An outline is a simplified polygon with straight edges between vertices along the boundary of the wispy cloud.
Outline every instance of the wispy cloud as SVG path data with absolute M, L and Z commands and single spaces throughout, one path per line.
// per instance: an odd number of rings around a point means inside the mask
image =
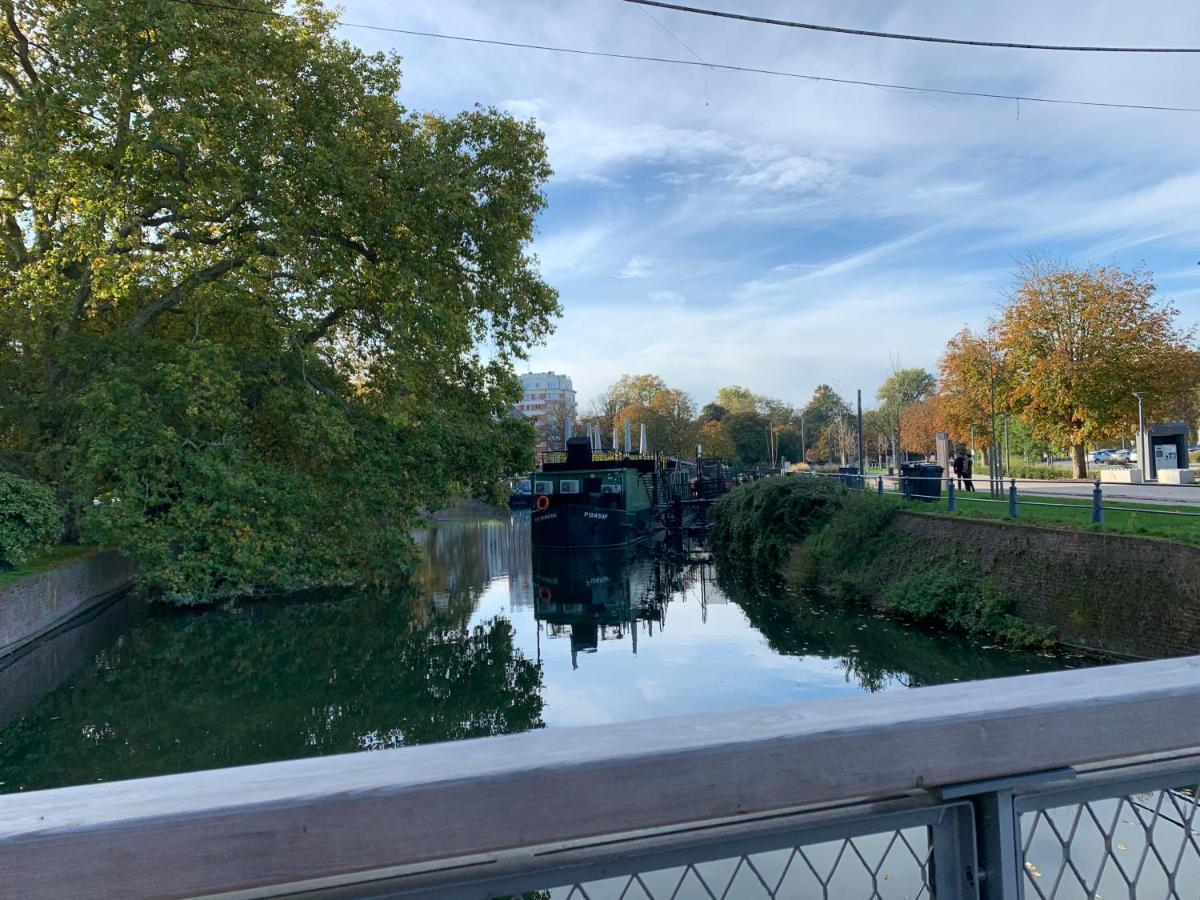
M 651 273 L 652 264 L 652 260 L 646 257 L 639 255 L 633 255 L 617 274 L 617 278 L 628 279 L 637 279 L 649 277 Z
M 946 338 L 965 323 L 981 323 L 1002 296 L 1014 258 L 1033 248 L 1070 258 L 1145 262 L 1161 273 L 1189 323 L 1200 316 L 1200 298 L 1187 273 L 1200 277 L 1200 170 L 1195 159 L 1200 116 L 981 101 L 550 53 L 347 30 L 345 36 L 369 49 L 398 49 L 404 57 L 406 105 L 448 114 L 480 102 L 535 121 L 544 130 L 554 177 L 546 189 L 550 207 L 535 245 L 543 273 L 560 291 L 565 313 L 557 334 L 535 352 L 532 364 L 570 372 L 583 396 L 593 395 L 625 371 L 655 371 L 703 400 L 722 383 L 735 382 L 797 401 L 821 381 L 872 392 L 896 354 L 912 365 L 934 366 Z M 1190 105 L 1200 61 L 927 47 L 811 34 L 663 13 L 663 23 L 705 59 L 868 80 L 1052 96 Z M 810 17 L 871 28 L 1102 43 L 1162 43 L 1162 34 L 1189 33 L 1195 10 L 1186 0 L 1153 0 L 1152 12 L 1123 0 L 1069 0 L 1061 4 L 930 4 L 907 0 L 887 6 L 812 0 Z M 666 56 L 683 55 L 680 48 L 645 16 L 620 4 L 565 4 L 551 0 L 506 4 L 433 0 L 344 0 L 346 19 L 507 40 Z M 756 12 L 788 17 L 786 0 L 757 0 Z

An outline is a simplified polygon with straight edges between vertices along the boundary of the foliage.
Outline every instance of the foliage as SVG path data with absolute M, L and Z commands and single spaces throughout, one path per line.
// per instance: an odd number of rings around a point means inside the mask
M 296 16 L 246 16 L 165 0 L 114 4 L 97 0 L 28 0 L 7 6 L 0 104 L 6 138 L 0 150 L 0 335 L 0 440 L 12 461 L 66 499 L 68 539 L 79 533 L 126 552 L 148 583 L 186 601 L 266 585 L 280 587 L 387 576 L 410 560 L 406 536 L 418 512 L 531 465 L 531 433 L 507 414 L 520 394 L 512 363 L 547 334 L 558 305 L 527 252 L 549 168 L 537 128 L 493 110 L 477 109 L 451 117 L 407 112 L 396 99 L 401 74 L 395 57 L 364 54 L 334 36 L 334 17 L 314 2 L 298 4 Z M 266 12 L 283 10 L 282 0 L 246 0 Z
M 910 403 L 902 412 L 899 421 L 899 434 L 900 446 L 905 450 L 917 453 L 923 456 L 930 456 L 936 452 L 936 433 L 945 429 L 945 424 L 939 399 L 936 396 Z
M 711 544 L 715 552 L 728 564 L 751 571 L 769 573 L 778 570 L 790 549 L 823 523 L 832 510 L 842 489 L 830 479 L 810 477 L 780 477 L 764 479 L 736 488 L 714 505 L 712 512 Z
M 789 424 L 796 420 L 798 413 L 790 404 L 778 399 L 755 393 L 744 387 L 736 385 L 719 388 L 715 405 L 731 413 L 744 412 L 756 412 L 775 425 Z
M 1194 347 L 1194 333 L 1175 328 L 1178 311 L 1166 301 L 1156 301 L 1152 275 L 1143 269 L 1123 270 L 1115 266 L 1093 266 L 1081 269 L 1031 258 L 1019 270 L 1020 283 L 994 328 L 996 344 L 1004 354 L 1012 375 L 1005 398 L 1041 441 L 1072 447 L 1074 476 L 1086 476 L 1085 446 L 1137 424 L 1137 402 L 1131 391 L 1145 391 L 1147 414 L 1151 420 L 1182 400 L 1193 402 L 1200 379 L 1200 356 Z
M 640 426 L 646 424 L 648 449 L 682 457 L 694 456 L 697 430 L 693 421 L 695 408 L 690 396 L 682 391 L 668 388 L 663 385 L 647 397 L 644 392 L 634 395 L 640 399 L 635 399 L 614 415 L 613 423 L 621 434 L 629 421 L 635 447 L 638 441 Z M 663 382 L 655 376 L 638 376 L 643 379 L 654 379 L 658 384 Z
M 939 404 L 951 439 L 960 444 L 968 444 L 973 431 L 976 446 L 990 446 L 992 428 L 998 415 L 1003 412 L 1009 381 L 1009 373 L 1002 353 L 992 333 L 978 334 L 964 328 L 949 341 L 939 363 Z
M 844 489 L 831 479 L 795 476 L 762 480 L 734 490 L 715 507 L 712 547 L 720 567 L 741 577 L 771 578 L 782 573 L 787 583 L 798 589 L 823 589 L 847 601 L 870 601 L 904 618 L 978 637 L 997 638 L 1013 645 L 1042 648 L 1052 642 L 1048 632 L 1027 625 L 1009 614 L 1009 599 L 974 568 L 891 527 L 897 507 L 890 498 Z
M 922 368 L 901 368 L 894 366 L 892 373 L 878 389 L 876 397 L 880 402 L 879 412 L 881 423 L 891 437 L 893 444 L 893 458 L 898 458 L 896 454 L 900 448 L 896 445 L 904 413 L 912 405 L 926 400 L 933 396 L 936 388 L 936 382 L 933 376 Z
M 738 385 L 732 385 L 718 389 L 716 403 L 731 413 L 757 412 L 756 396 L 751 390 Z
M 1011 614 L 1011 599 L 966 563 L 944 563 L 915 570 L 887 584 L 882 590 L 882 599 L 886 606 L 901 616 L 918 623 L 937 625 L 975 637 L 997 637 L 1016 647 L 1041 650 L 1052 643 L 1050 633 L 1044 629 L 1033 628 Z
M 743 411 L 728 414 L 721 423 L 734 445 L 736 453 L 736 461 L 742 465 L 752 465 L 765 461 L 769 458 L 769 450 L 767 433 L 768 423 L 765 417 L 754 411 Z
M 703 407 L 698 418 L 698 422 L 703 426 L 709 422 L 721 422 L 729 412 L 726 408 L 715 402 L 710 402 Z
M 28 479 L 0 471 L 0 570 L 16 568 L 32 553 L 46 548 L 58 538 L 62 529 L 62 510 L 57 502 L 53 491 Z
M 698 433 L 698 440 L 703 448 L 704 457 L 721 459 L 732 462 L 736 457 L 737 453 L 736 445 L 721 421 L 710 419 L 701 426 Z
M 803 411 L 803 422 L 805 437 L 805 450 L 816 448 L 832 424 L 850 414 L 850 405 L 829 385 L 821 384 L 816 389 Z

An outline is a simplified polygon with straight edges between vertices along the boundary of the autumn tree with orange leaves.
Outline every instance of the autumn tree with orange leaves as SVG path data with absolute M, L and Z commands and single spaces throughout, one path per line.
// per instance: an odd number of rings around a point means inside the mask
M 938 406 L 941 419 L 952 440 L 960 444 L 968 442 L 973 428 L 977 445 L 991 446 L 998 415 L 1007 411 L 1009 376 L 1003 353 L 991 330 L 980 335 L 964 328 L 950 340 L 939 364 Z
M 928 399 L 909 404 L 901 415 L 899 423 L 899 433 L 900 445 L 905 450 L 927 456 L 936 454 L 936 433 L 945 429 L 945 424 L 940 399 L 935 396 Z
M 1000 405 L 1016 412 L 1038 440 L 1071 447 L 1074 478 L 1086 477 L 1086 445 L 1137 425 L 1137 402 L 1131 391 L 1145 391 L 1148 417 L 1161 416 L 1195 393 L 1200 380 L 1200 359 L 1194 345 L 1194 331 L 1176 328 L 1177 310 L 1168 302 L 1156 299 L 1152 274 L 1140 267 L 1127 271 L 1115 266 L 1093 266 L 1082 269 L 1032 258 L 1020 265 L 1018 287 L 986 340 L 999 364 Z

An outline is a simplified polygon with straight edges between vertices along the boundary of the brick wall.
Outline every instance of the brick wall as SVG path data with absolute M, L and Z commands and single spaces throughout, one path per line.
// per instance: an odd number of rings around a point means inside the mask
M 83 612 L 130 583 L 131 577 L 129 565 L 121 555 L 111 551 L 98 553 L 57 566 L 40 573 L 26 577 L 0 589 L 0 658 L 74 616 Z
M 931 553 L 943 558 L 949 552 L 976 564 L 982 572 L 1008 591 L 1015 602 L 1014 613 L 1033 625 L 1053 627 L 1062 643 L 1117 656 L 1155 658 L 1200 653 L 1200 548 L 1162 541 L 1104 533 L 1027 526 L 1018 523 L 973 521 L 903 513 L 896 522 L 900 529 L 929 543 Z

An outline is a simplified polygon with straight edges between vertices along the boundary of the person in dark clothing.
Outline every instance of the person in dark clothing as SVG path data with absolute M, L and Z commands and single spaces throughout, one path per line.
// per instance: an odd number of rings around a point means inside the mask
M 973 455 L 968 453 L 965 458 L 962 469 L 963 479 L 966 491 L 971 492 L 975 491 L 972 480 L 973 472 Z
M 965 460 L 965 456 L 961 448 L 957 453 L 952 462 L 952 470 L 957 479 L 957 486 L 961 491 L 963 488 L 963 471 Z

